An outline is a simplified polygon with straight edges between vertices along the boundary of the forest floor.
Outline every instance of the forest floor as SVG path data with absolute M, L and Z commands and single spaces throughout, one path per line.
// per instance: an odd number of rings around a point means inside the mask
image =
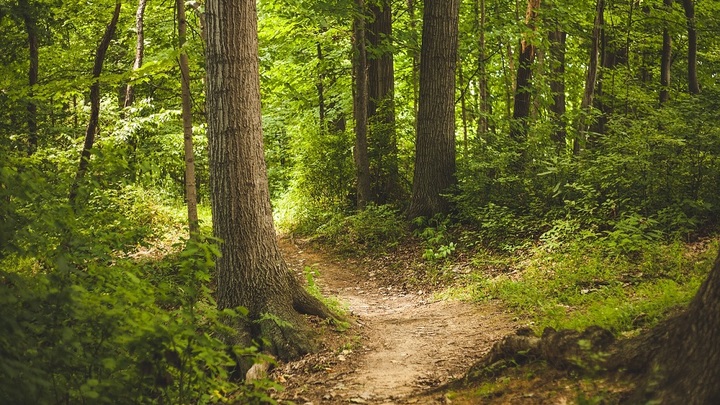
M 373 267 L 372 262 L 340 258 L 320 251 L 306 243 L 282 239 L 280 244 L 286 259 L 292 269 L 302 276 L 308 267 L 315 271 L 315 281 L 324 295 L 333 297 L 345 305 L 352 319 L 350 328 L 341 332 L 329 326 L 324 329 L 324 350 L 295 362 L 282 365 L 273 371 L 273 378 L 284 386 L 285 390 L 276 395 L 277 399 L 303 404 L 367 404 L 450 403 L 442 391 L 432 391 L 443 384 L 462 377 L 466 371 L 488 351 L 495 342 L 518 327 L 512 316 L 497 304 L 490 302 L 476 304 L 451 300 L 435 300 L 432 291 L 412 290 L 405 284 L 399 284 L 399 278 L 390 273 L 399 266 Z

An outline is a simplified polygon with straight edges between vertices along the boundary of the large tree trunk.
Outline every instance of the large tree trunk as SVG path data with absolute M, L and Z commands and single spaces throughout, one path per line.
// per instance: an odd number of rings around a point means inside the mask
M 372 190 L 375 202 L 382 203 L 400 200 L 400 193 L 395 122 L 394 84 L 395 79 L 393 54 L 391 49 L 392 27 L 392 16 L 390 0 L 378 0 L 370 3 L 369 10 L 372 17 L 371 23 L 367 27 L 367 41 L 371 51 L 368 58 L 368 115 L 370 148 L 372 152 L 370 158 Z
M 695 19 L 694 0 L 682 0 L 684 10 L 687 22 L 688 42 L 688 89 L 691 94 L 700 94 L 700 89 L 697 74 L 697 32 L 695 24 Z
M 100 88 L 99 77 L 101 75 L 106 53 L 116 28 L 121 8 L 121 0 L 117 0 L 112 18 L 105 31 L 96 52 L 93 69 L 93 77 L 94 81 L 90 89 L 90 96 L 91 110 L 88 124 L 85 135 L 85 139 L 80 159 L 78 170 L 70 189 L 69 198 L 71 205 L 76 205 L 77 194 L 80 182 L 86 173 L 99 121 L 100 97 Z
M 356 0 L 358 9 L 353 23 L 354 39 L 354 47 L 353 60 L 355 84 L 354 101 L 355 137 L 354 155 L 356 172 L 357 207 L 362 210 L 371 200 L 371 188 L 367 138 L 368 124 L 368 110 L 367 57 L 365 31 L 365 21 L 366 9 L 364 0 Z
M 246 307 L 248 311 L 248 320 L 239 326 L 246 339 L 263 338 L 263 350 L 273 353 L 282 359 L 295 358 L 314 349 L 303 314 L 310 314 L 326 317 L 332 316 L 322 303 L 308 294 L 290 272 L 278 248 L 271 210 L 262 136 L 256 0 L 209 0 L 207 4 L 206 48 L 208 133 L 214 235 L 222 240 L 221 255 L 217 260 L 217 300 L 220 308 Z
M 720 253 L 709 275 L 700 288 L 687 310 L 681 315 L 664 324 L 654 331 L 652 336 L 660 337 L 659 341 L 660 345 L 652 345 L 650 349 L 660 347 L 657 353 L 650 352 L 653 359 L 648 368 L 645 383 L 640 385 L 635 396 L 631 399 L 631 403 L 647 403 L 651 400 L 658 400 L 652 403 L 701 405 L 720 403 L 720 326 Z M 647 345 L 637 347 L 641 353 L 648 350 Z
M 517 72 L 513 114 L 510 130 L 510 135 L 513 140 L 521 143 L 525 141 L 528 127 L 528 118 L 530 117 L 531 101 L 531 89 L 532 67 L 535 57 L 535 47 L 525 36 L 521 42 L 519 60 Z M 525 21 L 528 29 L 534 31 L 536 24 L 537 13 L 540 6 L 540 0 L 528 0 Z
M 136 12 L 135 24 L 136 28 L 136 49 L 133 67 L 133 71 L 140 69 L 142 66 L 144 54 L 144 16 L 147 0 L 139 0 Z M 129 82 L 126 87 L 124 102 L 123 106 L 126 108 L 133 104 L 134 98 L 134 86 Z
M 38 142 L 37 133 L 37 105 L 33 102 L 34 88 L 38 80 L 39 61 L 38 38 L 37 25 L 33 7 L 29 4 L 28 0 L 19 0 L 18 3 L 23 18 L 28 40 L 29 61 L 28 78 L 29 89 L 27 107 L 28 143 L 28 154 L 31 155 L 36 151 Z
M 455 141 L 455 74 L 458 42 L 459 0 L 426 0 L 424 9 L 421 54 L 419 109 L 417 123 L 416 151 L 412 199 L 407 212 L 409 218 L 430 217 L 438 213 L 445 212 L 449 209 L 449 202 L 440 195 L 455 183 L 456 158 Z
M 187 25 L 185 9 L 185 0 L 176 0 L 176 5 L 178 16 L 178 45 L 180 49 L 179 62 L 181 74 L 181 83 L 182 115 L 184 139 L 185 183 L 185 189 L 188 217 L 189 233 L 191 238 L 195 239 L 199 231 L 199 224 L 197 208 L 197 198 L 194 154 L 193 147 L 193 139 L 190 78 L 189 63 L 187 53 L 184 49 L 186 38 Z
M 672 41 L 668 26 L 669 22 L 665 20 L 663 30 L 663 40 L 661 60 L 660 83 L 661 87 L 659 95 L 659 100 L 660 104 L 666 103 L 669 99 L 670 74 L 672 50 Z M 664 5 L 668 13 L 671 12 L 673 0 L 663 0 Z

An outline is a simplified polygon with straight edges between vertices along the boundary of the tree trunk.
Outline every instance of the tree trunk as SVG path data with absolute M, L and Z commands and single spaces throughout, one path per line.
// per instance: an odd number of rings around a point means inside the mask
M 585 87 L 580 109 L 580 114 L 577 135 L 573 142 L 573 153 L 577 155 L 581 149 L 581 143 L 585 140 L 589 125 L 591 109 L 595 95 L 595 90 L 597 82 L 601 37 L 604 23 L 604 0 L 597 0 L 595 14 L 591 43 L 588 68 L 586 76 Z
M 459 0 L 426 0 L 424 9 L 421 54 L 419 108 L 417 122 L 416 151 L 412 199 L 407 212 L 409 218 L 429 217 L 449 210 L 449 202 L 440 195 L 455 183 L 456 158 L 455 143 L 455 73 L 457 57 L 459 13 Z
M 668 26 L 669 22 L 665 20 L 663 30 L 663 40 L 661 60 L 660 83 L 661 87 L 659 95 L 659 100 L 660 104 L 663 104 L 669 100 L 669 89 L 671 77 L 671 67 L 672 41 Z M 668 14 L 672 9 L 673 0 L 663 0 L 664 5 Z
M 368 101 L 367 66 L 367 60 L 365 30 L 365 19 L 366 11 L 364 0 L 357 0 L 358 9 L 353 23 L 354 27 L 354 57 L 355 95 L 354 100 L 355 140 L 354 155 L 356 170 L 357 207 L 362 210 L 371 199 L 371 187 L 367 139 L 368 121 L 367 109 Z
M 314 346 L 308 332 L 306 321 L 300 314 L 309 314 L 327 317 L 332 316 L 322 303 L 308 294 L 289 270 L 279 250 L 272 217 L 262 135 L 256 0 L 211 0 L 207 2 L 206 49 L 206 71 L 208 134 L 214 235 L 222 240 L 221 255 L 216 261 L 218 306 L 222 309 L 242 306 L 248 309 L 248 319 L 239 325 L 246 342 L 253 338 L 262 341 L 262 349 L 285 360 L 295 358 L 312 350 Z
M 478 92 L 479 102 L 478 111 L 479 115 L 478 120 L 478 135 L 483 136 L 489 131 L 489 118 L 491 114 L 491 106 L 489 98 L 489 91 L 488 78 L 486 66 L 487 61 L 486 52 L 485 30 L 486 20 L 486 13 L 485 0 L 475 0 L 475 13 L 478 35 Z
M 633 403 L 647 403 L 653 399 L 652 403 L 701 405 L 720 403 L 720 346 L 720 282 L 720 253 L 709 275 L 700 288 L 687 310 L 680 316 L 664 324 L 653 335 L 668 339 L 659 345 L 659 351 L 653 355 L 654 360 L 647 369 L 649 373 L 644 384 L 640 385 L 631 401 Z M 647 350 L 647 346 L 639 346 L 640 351 Z
M 182 113 L 184 140 L 185 182 L 185 190 L 188 215 L 189 234 L 191 239 L 195 239 L 199 231 L 199 224 L 197 208 L 197 198 L 194 154 L 193 147 L 193 137 L 190 80 L 189 63 L 187 53 L 184 48 L 186 40 L 187 23 L 185 9 L 185 0 L 176 0 L 176 4 L 178 16 L 178 45 L 180 50 L 179 63 L 181 73 Z
M 37 107 L 33 100 L 34 92 L 34 87 L 38 80 L 39 61 L 38 38 L 36 19 L 34 15 L 34 8 L 29 4 L 28 0 L 19 0 L 18 3 L 23 18 L 28 40 L 29 61 L 28 78 L 29 89 L 28 94 L 27 110 L 28 140 L 28 155 L 32 155 L 36 151 L 38 143 L 37 132 Z
M 416 15 L 415 0 L 407 0 L 407 4 L 409 17 L 409 23 L 411 42 L 413 45 L 412 49 L 410 50 L 412 62 L 412 69 L 411 76 L 413 92 L 413 111 L 415 119 L 415 125 L 417 122 L 419 91 L 419 64 L 420 56 L 417 47 L 418 43 L 417 32 L 417 24 Z
M 551 104 L 550 109 L 554 116 L 554 122 L 555 130 L 551 136 L 559 153 L 565 149 L 567 135 L 565 114 L 566 110 L 565 95 L 565 63 L 566 41 L 567 33 L 557 28 L 549 33 L 549 38 L 551 58 L 551 72 L 550 87 L 553 98 L 553 104 Z
M 519 60 L 517 72 L 513 114 L 510 130 L 510 137 L 517 142 L 521 143 L 525 141 L 527 135 L 528 123 L 528 119 L 530 116 L 532 67 L 535 57 L 535 47 L 525 36 L 521 42 Z M 535 31 L 537 13 L 540 6 L 540 0 L 528 0 L 525 22 L 529 30 Z
M 369 10 L 373 17 L 372 21 L 367 27 L 367 41 L 372 51 L 366 54 L 373 56 L 367 58 L 368 68 L 368 109 L 369 139 L 372 145 L 372 153 L 370 157 L 372 193 L 376 202 L 383 203 L 400 200 L 400 192 L 395 121 L 394 84 L 395 80 L 393 54 L 391 49 L 392 27 L 392 16 L 390 0 L 378 0 L 370 3 Z
M 319 124 L 320 134 L 323 135 L 327 132 L 326 116 L 326 112 L 324 90 L 324 60 L 321 43 L 318 41 L 316 44 L 316 50 L 318 62 L 318 75 L 316 87 L 318 95 L 319 119 Z
M 694 0 L 682 0 L 684 10 L 687 22 L 688 42 L 688 87 L 690 94 L 700 94 L 700 89 L 697 74 L 697 32 L 695 24 L 695 19 Z
M 144 16 L 147 0 L 139 0 L 135 18 L 136 32 L 136 49 L 133 70 L 138 70 L 142 66 L 144 54 Z M 134 87 L 132 84 L 128 83 L 126 87 L 124 102 L 124 108 L 131 106 L 134 100 Z
M 91 150 L 94 144 L 95 135 L 98 127 L 100 103 L 100 87 L 99 78 L 102 72 L 105 56 L 116 28 L 121 8 L 121 0 L 117 0 L 112 18 L 105 31 L 96 52 L 93 69 L 93 75 L 94 81 L 90 89 L 90 96 L 91 110 L 88 124 L 85 135 L 85 139 L 80 159 L 78 170 L 70 189 L 69 200 L 71 205 L 76 206 L 76 202 L 77 194 L 80 182 L 86 173 L 89 162 Z

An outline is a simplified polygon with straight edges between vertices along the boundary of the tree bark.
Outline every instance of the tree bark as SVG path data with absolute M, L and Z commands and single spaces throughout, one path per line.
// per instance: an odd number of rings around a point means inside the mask
M 655 403 L 675 404 L 680 403 L 695 405 L 720 403 L 720 343 L 720 278 L 720 253 L 716 259 L 713 268 L 686 311 L 681 315 L 670 322 L 661 325 L 659 330 L 654 331 L 654 335 L 668 339 L 659 346 L 659 351 L 653 356 L 654 360 L 647 369 L 649 373 L 644 384 L 640 385 L 630 402 L 637 403 L 648 403 L 651 399 Z M 640 347 L 640 351 L 647 351 L 647 347 Z
M 669 22 L 665 20 L 663 30 L 663 41 L 661 59 L 660 86 L 659 101 L 661 105 L 669 101 L 669 89 L 671 77 L 671 73 L 672 41 L 668 26 Z M 667 12 L 670 12 L 672 8 L 673 0 L 662 0 Z
M 595 95 L 595 91 L 597 82 L 601 37 L 604 23 L 604 0 L 597 0 L 596 3 L 595 15 L 590 48 L 588 69 L 586 75 L 585 86 L 580 108 L 580 114 L 578 126 L 577 136 L 573 141 L 573 152 L 576 156 L 581 150 L 581 144 L 585 141 L 589 126 L 591 109 Z
M 357 208 L 362 209 L 371 201 L 371 187 L 367 137 L 368 125 L 368 106 L 367 59 L 365 31 L 365 23 L 366 9 L 364 0 L 357 0 L 357 9 L 353 24 L 354 38 L 354 57 L 355 95 L 354 100 L 355 138 L 354 156 L 356 171 Z
M 217 301 L 221 309 L 242 306 L 248 309 L 248 319 L 238 325 L 245 342 L 255 338 L 263 342 L 261 348 L 285 360 L 295 358 L 312 350 L 314 346 L 305 320 L 300 314 L 310 314 L 325 317 L 332 316 L 322 303 L 307 293 L 289 270 L 278 248 L 272 217 L 262 135 L 256 1 L 252 0 L 209 0 L 207 4 L 206 47 L 208 134 L 214 235 L 222 240 L 221 255 L 217 260 Z
M 695 19 L 694 0 L 682 0 L 684 10 L 687 22 L 688 42 L 688 87 L 690 94 L 700 94 L 700 89 L 697 74 L 697 32 L 695 24 Z
M 69 198 L 71 205 L 76 206 L 77 204 L 76 198 L 80 182 L 86 173 L 99 121 L 100 97 L 100 86 L 99 77 L 101 75 L 106 53 L 117 26 L 118 21 L 121 8 L 121 0 L 116 0 L 116 3 L 113 15 L 97 48 L 92 72 L 94 81 L 90 89 L 90 96 L 91 110 L 88 125 L 86 129 L 84 145 L 81 154 L 78 170 L 70 189 Z
M 133 67 L 133 71 L 140 69 L 142 66 L 144 55 L 144 16 L 147 0 L 139 0 L 135 18 L 136 34 L 136 49 Z M 125 108 L 131 106 L 134 100 L 134 86 L 129 82 L 126 87 L 125 96 L 123 106 Z
M 554 30 L 550 31 L 549 36 L 551 59 L 551 72 L 550 87 L 553 98 L 553 102 L 549 108 L 554 116 L 554 122 L 555 129 L 552 135 L 552 139 L 556 146 L 557 152 L 565 150 L 567 134 L 565 114 L 566 110 L 565 89 L 565 63 L 566 41 L 567 34 L 558 27 Z
M 27 107 L 28 143 L 28 155 L 32 155 L 36 150 L 38 145 L 37 128 L 37 106 L 33 100 L 34 92 L 34 87 L 37 83 L 38 79 L 39 63 L 39 54 L 38 41 L 37 22 L 34 13 L 34 7 L 26 0 L 19 0 L 18 3 L 23 19 L 28 39 L 29 62 L 28 75 L 28 82 L 29 86 Z
M 516 84 L 514 101 L 513 116 L 510 129 L 510 137 L 518 143 L 523 143 L 526 139 L 531 106 L 531 89 L 532 67 L 535 57 L 535 47 L 525 35 L 521 42 L 519 60 L 516 79 Z M 526 25 L 531 31 L 535 31 L 537 14 L 540 4 L 540 0 L 528 0 L 525 21 Z
M 489 118 L 491 115 L 491 106 L 489 98 L 489 91 L 488 78 L 486 66 L 487 61 L 486 52 L 485 27 L 486 23 L 486 13 L 485 0 L 475 0 L 475 13 L 478 35 L 478 92 L 479 102 L 478 111 L 479 115 L 478 120 L 478 135 L 483 136 L 489 131 Z
M 371 51 L 368 55 L 368 114 L 370 150 L 371 181 L 373 200 L 380 204 L 399 200 L 401 196 L 399 183 L 398 152 L 396 137 L 395 118 L 394 85 L 394 60 L 391 46 L 392 30 L 392 14 L 390 0 L 376 0 L 369 3 L 369 10 L 371 17 L 371 22 L 367 27 L 367 41 Z
M 199 222 L 197 208 L 197 198 L 194 154 L 193 145 L 192 110 L 189 62 L 185 49 L 187 25 L 185 9 L 185 0 L 176 0 L 176 4 L 178 16 L 178 45 L 180 50 L 179 63 L 181 74 L 181 88 L 182 114 L 184 141 L 185 181 L 185 192 L 188 216 L 189 234 L 191 239 L 195 239 L 199 231 Z
M 449 203 L 441 194 L 455 183 L 456 158 L 455 141 L 455 73 L 457 57 L 459 13 L 459 0 L 426 0 L 424 9 L 421 54 L 419 108 L 417 122 L 416 149 L 412 199 L 407 214 L 409 218 L 428 217 L 449 211 Z

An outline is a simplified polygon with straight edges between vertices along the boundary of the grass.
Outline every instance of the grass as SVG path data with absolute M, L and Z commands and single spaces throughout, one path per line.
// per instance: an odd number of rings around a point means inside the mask
M 545 327 L 581 329 L 591 325 L 598 325 L 617 333 L 629 332 L 640 327 L 654 324 L 672 311 L 687 304 L 694 295 L 712 265 L 717 246 L 717 240 L 698 250 L 696 246 L 679 243 L 650 245 L 642 252 L 631 257 L 608 254 L 601 246 L 575 244 L 560 252 L 548 252 L 539 247 L 534 248 L 523 258 L 488 258 L 486 253 L 479 259 L 473 260 L 475 270 L 460 287 L 453 287 L 440 294 L 440 298 L 457 298 L 469 300 L 499 299 L 517 313 L 519 317 L 526 318 L 540 330 Z M 500 260 L 505 260 L 505 265 L 497 266 Z M 502 271 L 488 271 L 500 267 Z

